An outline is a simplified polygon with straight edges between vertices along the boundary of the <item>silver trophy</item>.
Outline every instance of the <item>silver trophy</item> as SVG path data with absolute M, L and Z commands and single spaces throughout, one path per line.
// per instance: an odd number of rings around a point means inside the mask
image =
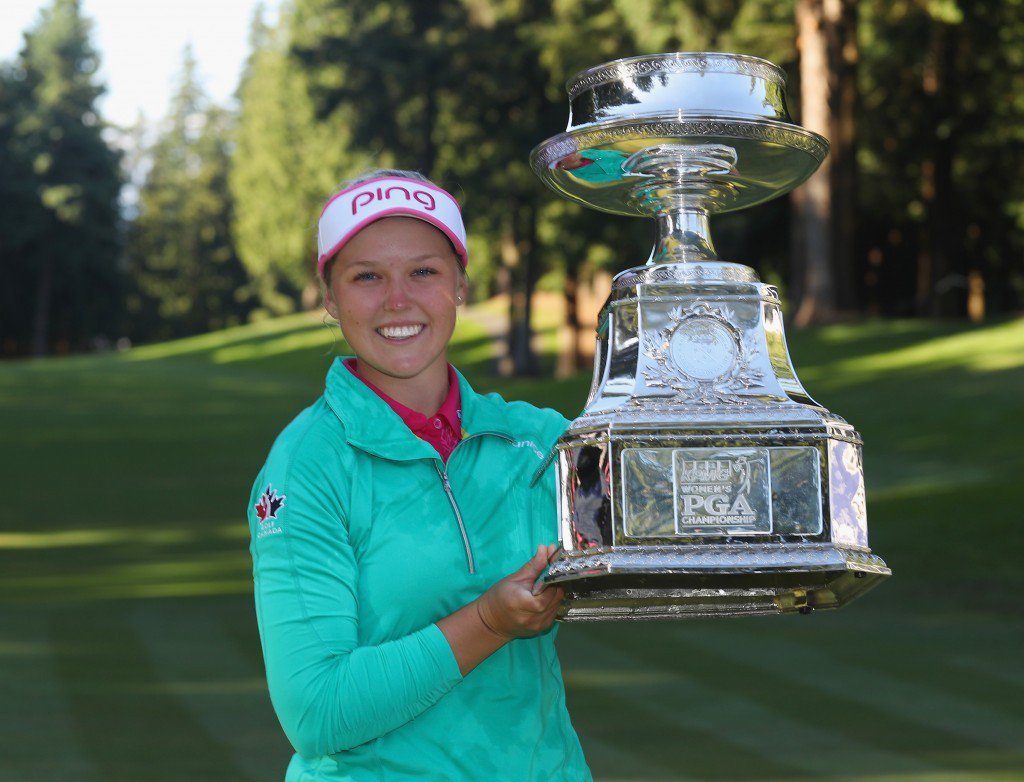
M 677 53 L 622 59 L 581 72 L 567 84 L 571 106 L 568 130 L 538 145 L 530 158 L 536 174 L 559 194 L 607 213 L 654 217 L 660 234 L 648 262 L 618 274 L 599 320 L 593 380 L 586 406 L 556 445 L 561 549 L 543 579 L 566 588 L 565 620 L 631 619 L 807 611 L 843 605 L 891 573 L 868 547 L 860 436 L 848 422 L 816 403 L 802 387 L 789 358 L 777 289 L 760 282 L 752 268 L 718 259 L 709 231 L 709 215 L 747 208 L 786 193 L 810 177 L 828 152 L 827 140 L 792 123 L 785 106 L 785 73 L 768 61 L 735 54 Z

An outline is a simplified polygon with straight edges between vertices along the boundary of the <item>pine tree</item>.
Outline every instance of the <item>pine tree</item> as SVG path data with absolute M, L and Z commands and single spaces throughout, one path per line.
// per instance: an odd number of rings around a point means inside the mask
M 0 139 L 9 172 L 2 187 L 4 222 L 13 226 L 0 251 L 7 279 L 19 279 L 27 285 L 4 295 L 0 325 L 4 329 L 3 352 L 44 354 L 54 347 L 63 350 L 84 347 L 90 339 L 110 331 L 117 322 L 122 290 L 119 268 L 120 225 L 118 198 L 120 188 L 119 157 L 102 138 L 103 126 L 94 105 L 105 89 L 95 80 L 100 60 L 89 41 L 91 23 L 82 16 L 79 0 L 52 0 L 29 31 L 14 68 L 9 68 L 0 81 Z
M 348 135 L 338 112 L 322 119 L 316 118 L 304 75 L 287 52 L 292 28 L 291 14 L 284 10 L 277 25 L 270 29 L 257 12 L 250 33 L 251 54 L 239 88 L 240 107 L 230 184 L 235 206 L 234 236 L 240 257 L 253 281 L 254 292 L 263 311 L 276 314 L 294 311 L 303 298 L 308 305 L 317 290 L 313 259 L 315 252 L 315 224 L 321 203 L 360 161 L 349 148 Z
M 150 167 L 140 190 L 137 216 L 130 232 L 129 259 L 138 290 L 130 301 L 137 338 L 164 338 L 199 333 L 243 322 L 251 309 L 246 292 L 249 279 L 237 256 L 232 238 L 233 205 L 228 184 L 232 119 L 225 110 L 210 103 L 199 81 L 194 57 L 189 47 L 185 52 L 183 69 L 167 120 L 149 152 Z

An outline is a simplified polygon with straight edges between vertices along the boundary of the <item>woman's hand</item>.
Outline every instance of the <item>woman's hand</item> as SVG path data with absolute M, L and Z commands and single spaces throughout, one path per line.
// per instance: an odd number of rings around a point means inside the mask
M 553 545 L 539 546 L 534 556 L 518 570 L 496 583 L 475 601 L 479 618 L 486 628 L 497 636 L 507 641 L 514 638 L 527 637 L 540 633 L 551 627 L 564 596 L 564 590 L 560 587 L 547 587 L 534 594 L 534 586 L 557 547 Z
M 541 545 L 531 559 L 517 571 L 495 583 L 480 597 L 452 614 L 438 621 L 437 625 L 448 641 L 463 675 L 468 673 L 485 659 L 511 640 L 536 635 L 551 627 L 564 596 L 562 587 L 547 587 L 534 594 L 534 585 L 557 547 L 553 545 Z

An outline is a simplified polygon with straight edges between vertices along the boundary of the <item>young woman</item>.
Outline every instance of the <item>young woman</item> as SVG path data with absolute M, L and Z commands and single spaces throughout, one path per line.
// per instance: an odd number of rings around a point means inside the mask
M 320 217 L 318 269 L 325 285 L 325 308 L 338 322 L 356 356 L 335 361 L 328 373 L 325 393 L 281 433 L 254 485 L 250 505 L 256 605 L 271 700 L 296 753 L 287 771 L 287 782 L 311 780 L 511 780 L 587 780 L 591 779 L 566 711 L 552 623 L 563 595 L 559 588 L 534 589 L 556 539 L 552 474 L 534 476 L 566 422 L 555 412 L 476 393 L 446 360 L 458 305 L 466 298 L 466 238 L 459 207 L 451 195 L 413 172 L 383 170 L 356 180 L 328 201 Z

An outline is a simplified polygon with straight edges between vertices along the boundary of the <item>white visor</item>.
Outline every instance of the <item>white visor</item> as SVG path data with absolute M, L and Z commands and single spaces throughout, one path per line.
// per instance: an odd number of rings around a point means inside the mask
M 318 225 L 318 273 L 322 278 L 327 260 L 335 256 L 350 239 L 372 222 L 389 216 L 408 216 L 426 221 L 444 233 L 451 242 L 464 269 L 467 263 L 466 234 L 458 204 L 448 192 L 430 183 L 406 178 L 385 176 L 369 180 L 353 186 L 333 196 L 323 208 Z

